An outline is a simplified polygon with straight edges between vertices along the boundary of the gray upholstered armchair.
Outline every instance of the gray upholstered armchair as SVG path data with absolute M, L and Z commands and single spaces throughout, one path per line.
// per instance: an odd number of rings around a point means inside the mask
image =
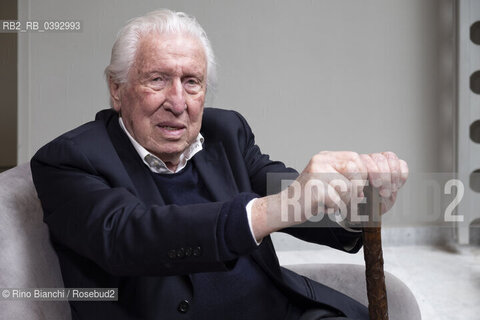
M 63 287 L 63 283 L 57 256 L 50 243 L 47 226 L 42 222 L 42 210 L 33 185 L 29 164 L 23 164 L 0 174 L 0 288 L 46 288 Z M 309 264 L 288 266 L 292 270 L 330 286 L 362 302 L 367 305 L 365 286 L 364 267 L 356 265 Z M 67 302 L 19 300 L 3 300 L 0 295 L 0 319 L 20 319 L 24 320 L 55 319 L 70 319 L 70 310 Z M 396 277 L 387 273 L 386 280 L 388 295 L 390 320 L 414 320 L 421 319 L 418 305 L 411 291 Z

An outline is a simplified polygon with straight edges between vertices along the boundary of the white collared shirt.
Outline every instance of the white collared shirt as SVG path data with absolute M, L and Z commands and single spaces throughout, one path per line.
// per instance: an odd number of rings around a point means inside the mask
M 175 171 L 170 170 L 162 160 L 156 156 L 151 153 L 138 143 L 130 134 L 126 128 L 121 117 L 119 117 L 119 122 L 120 126 L 126 134 L 140 157 L 150 170 L 155 173 L 166 174 L 171 174 L 179 172 L 185 167 L 187 163 L 196 153 L 200 152 L 203 148 L 202 143 L 203 145 L 204 139 L 200 132 L 197 136 L 195 141 L 180 155 L 179 162 L 175 170 Z

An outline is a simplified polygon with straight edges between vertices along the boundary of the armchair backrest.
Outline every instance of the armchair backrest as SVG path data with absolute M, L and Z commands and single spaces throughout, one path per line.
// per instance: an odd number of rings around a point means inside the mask
M 48 228 L 43 222 L 43 212 L 33 184 L 29 163 L 25 163 L 0 174 L 0 289 L 5 288 L 46 288 L 63 287 L 63 283 L 58 258 L 50 242 Z M 21 300 L 12 301 L 0 299 L 0 319 L 71 319 L 68 301 L 43 301 Z

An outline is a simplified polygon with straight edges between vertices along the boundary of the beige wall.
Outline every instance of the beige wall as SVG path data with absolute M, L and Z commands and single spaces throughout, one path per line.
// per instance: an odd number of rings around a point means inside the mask
M 20 51 L 21 67 L 29 70 L 20 73 L 21 105 L 20 134 L 29 133 L 21 139 L 20 161 L 27 161 L 39 147 L 63 132 L 93 118 L 96 111 L 109 105 L 102 72 L 109 59 L 110 49 L 117 30 L 127 19 L 159 7 L 183 10 L 195 15 L 205 28 L 211 39 L 218 59 L 220 83 L 215 106 L 239 109 L 250 122 L 264 151 L 301 169 L 312 154 L 323 149 L 337 150 L 350 149 L 365 152 L 392 149 L 409 161 L 414 171 L 450 171 L 453 165 L 453 101 L 451 92 L 453 75 L 453 12 L 450 0 L 341 0 L 307 1 L 249 0 L 245 1 L 223 0 L 197 1 L 180 0 L 131 2 L 127 0 L 111 1 L 88 1 L 20 0 L 20 16 L 40 19 L 81 19 L 84 30 L 80 33 L 20 34 Z

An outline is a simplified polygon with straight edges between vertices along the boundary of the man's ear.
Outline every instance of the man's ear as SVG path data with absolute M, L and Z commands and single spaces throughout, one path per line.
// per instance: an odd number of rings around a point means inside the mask
M 112 103 L 112 105 L 115 111 L 120 112 L 121 108 L 121 100 L 120 98 L 121 84 L 114 82 L 112 78 L 110 76 L 109 78 L 109 86 L 110 96 Z

